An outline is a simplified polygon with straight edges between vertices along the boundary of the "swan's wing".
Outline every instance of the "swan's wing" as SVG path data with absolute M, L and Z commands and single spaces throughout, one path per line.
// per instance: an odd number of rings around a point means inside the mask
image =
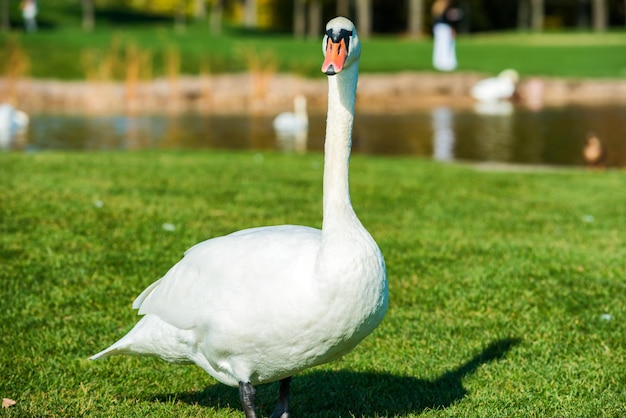
M 300 287 L 308 287 L 322 236 L 318 229 L 300 226 L 279 226 L 250 229 L 205 241 L 189 249 L 181 260 L 169 270 L 167 274 L 140 294 L 133 305 L 142 314 L 154 314 L 170 324 L 182 329 L 211 327 L 218 317 L 222 327 L 230 320 L 237 321 L 260 312 L 271 312 L 267 305 L 283 294 L 291 294 Z M 263 309 L 255 309 L 264 305 Z
M 147 296 L 151 294 L 154 289 L 159 285 L 165 276 L 164 277 L 158 280 L 153 283 L 148 287 L 134 300 L 132 305 L 133 309 L 140 309 L 143 303 Z

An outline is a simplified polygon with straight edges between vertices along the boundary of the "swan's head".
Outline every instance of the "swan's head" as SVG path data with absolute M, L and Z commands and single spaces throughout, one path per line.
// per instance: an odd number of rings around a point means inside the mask
M 503 71 L 498 75 L 498 78 L 509 80 L 514 84 L 517 84 L 519 81 L 519 76 L 518 72 L 512 69 L 507 69 Z
M 361 49 L 355 26 L 351 21 L 343 17 L 336 17 L 328 22 L 324 38 L 322 47 L 325 58 L 321 71 L 328 75 L 335 75 L 359 60 Z

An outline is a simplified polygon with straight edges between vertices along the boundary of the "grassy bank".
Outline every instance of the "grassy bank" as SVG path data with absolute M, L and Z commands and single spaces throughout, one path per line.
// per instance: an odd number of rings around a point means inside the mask
M 16 66 L 9 53 L 12 45 L 19 45 L 29 65 L 27 73 L 38 78 L 69 79 L 79 80 L 87 78 L 126 79 L 130 71 L 146 78 L 180 73 L 192 75 L 209 72 L 216 73 L 253 70 L 293 72 L 305 75 L 318 75 L 321 36 L 306 40 L 295 39 L 287 33 L 247 30 L 226 22 L 222 36 L 214 36 L 209 33 L 208 23 L 189 20 L 184 29 L 175 29 L 172 17 L 146 14 L 127 8 L 98 6 L 95 31 L 86 34 L 81 27 L 81 8 L 79 2 L 66 0 L 42 4 L 38 17 L 40 29 L 38 33 L 24 35 L 18 3 L 12 3 L 10 10 L 13 30 L 10 34 L 0 33 L 0 77 L 7 66 Z M 626 30 L 602 33 L 566 32 L 537 34 L 517 32 L 464 35 L 458 41 L 459 71 L 477 71 L 494 74 L 512 66 L 524 76 L 534 75 L 585 78 L 626 78 Z M 376 36 L 364 42 L 365 53 L 362 60 L 362 72 L 431 71 L 432 41 L 429 36 L 419 40 L 398 36 Z
M 354 156 L 350 173 L 356 211 L 386 254 L 392 303 L 384 323 L 359 347 L 341 361 L 303 373 L 293 380 L 293 416 L 409 416 L 508 417 L 578 416 L 618 417 L 626 415 L 625 339 L 626 215 L 626 173 L 570 171 L 504 173 L 410 159 Z M 237 390 L 218 384 L 196 366 L 173 366 L 155 359 L 117 358 L 91 363 L 86 358 L 115 341 L 138 319 L 130 306 L 134 297 L 179 259 L 184 250 L 200 240 L 250 226 L 286 223 L 320 226 L 322 155 L 295 155 L 209 152 L 66 154 L 62 153 L 0 154 L 0 191 L 0 272 L 1 364 L 0 395 L 18 401 L 2 416 L 153 416 L 241 416 Z M 259 388 L 258 401 L 264 417 L 272 410 L 277 385 L 266 385 Z M 175 225 L 175 231 L 163 229 L 165 223 Z
M 293 72 L 305 75 L 317 75 L 321 54 L 320 39 L 298 40 L 284 34 L 242 31 L 230 27 L 222 36 L 211 36 L 206 25 L 189 25 L 185 31 L 177 31 L 170 25 L 162 24 L 115 28 L 107 26 L 98 28 L 94 33 L 85 33 L 77 26 L 62 26 L 27 35 L 16 32 L 9 36 L 0 34 L 0 68 L 8 68 L 11 46 L 18 45 L 29 64 L 28 74 L 38 78 L 69 79 L 82 79 L 97 76 L 107 79 L 126 79 L 130 67 L 144 78 L 182 73 L 191 75 L 237 71 L 258 70 L 273 72 Z M 626 76 L 626 31 L 600 34 L 577 33 L 533 34 L 506 33 L 495 35 L 478 35 L 462 37 L 458 41 L 459 70 L 496 73 L 505 68 L 515 68 L 524 76 L 536 75 L 584 78 L 622 78 Z M 362 60 L 362 72 L 431 71 L 432 40 L 428 38 L 419 40 L 397 37 L 376 37 L 364 41 L 365 53 Z

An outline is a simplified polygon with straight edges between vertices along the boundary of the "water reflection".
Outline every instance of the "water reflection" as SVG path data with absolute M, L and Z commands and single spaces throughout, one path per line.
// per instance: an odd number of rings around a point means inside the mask
M 453 126 L 453 113 L 450 108 L 442 107 L 438 107 L 432 110 L 433 140 L 433 158 L 440 161 L 450 161 L 454 159 L 454 154 L 455 136 Z
M 427 157 L 445 161 L 459 160 L 538 164 L 584 165 L 583 150 L 589 132 L 593 131 L 602 140 L 605 166 L 626 167 L 626 106 L 544 108 L 539 111 L 514 107 L 509 103 L 499 108 L 453 109 L 444 107 L 407 114 L 356 114 L 353 147 L 355 153 L 386 155 L 409 155 Z M 284 143 L 278 141 L 272 125 L 273 117 L 246 115 L 212 116 L 188 115 L 174 117 L 158 116 L 127 117 L 123 116 L 95 117 L 48 115 L 32 115 L 25 145 L 15 147 L 36 150 L 76 150 L 197 149 L 201 148 L 271 150 L 284 148 Z M 309 123 L 306 151 L 322 151 L 325 131 L 325 115 L 312 113 L 308 115 Z
M 486 160 L 491 161 L 506 162 L 514 159 L 513 152 L 514 131 L 513 104 L 507 101 L 495 101 L 491 102 L 477 102 L 474 107 L 477 117 L 475 134 L 477 138 L 477 144 L 480 152 Z
M 512 102 L 508 101 L 493 101 L 489 102 L 477 102 L 474 106 L 474 110 L 477 115 L 488 116 L 509 116 L 513 114 L 514 110 L 514 106 Z

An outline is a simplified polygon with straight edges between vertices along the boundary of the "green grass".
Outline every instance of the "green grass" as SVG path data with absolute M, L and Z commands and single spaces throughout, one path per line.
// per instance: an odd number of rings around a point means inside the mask
M 286 73 L 291 72 L 309 76 L 318 76 L 321 57 L 321 36 L 307 40 L 297 40 L 286 33 L 248 30 L 225 23 L 223 36 L 212 36 L 209 32 L 208 24 L 191 22 L 184 31 L 176 31 L 171 17 L 145 14 L 125 8 L 108 7 L 101 5 L 97 12 L 96 31 L 84 34 L 80 26 L 81 9 L 78 2 L 66 0 L 48 4 L 42 8 L 39 17 L 41 30 L 34 34 L 23 34 L 18 4 L 10 6 L 13 28 L 12 34 L 0 33 L 0 74 L 7 72 L 9 42 L 17 41 L 29 57 L 31 75 L 38 78 L 71 79 L 84 79 L 87 71 L 84 56 L 90 52 L 105 61 L 112 44 L 119 44 L 117 79 L 124 78 L 125 59 L 123 50 L 125 45 L 134 44 L 140 49 L 151 53 L 152 76 L 161 76 L 166 73 L 165 54 L 166 49 L 176 48 L 181 54 L 181 73 L 194 75 L 207 70 L 216 73 L 249 70 L 252 60 L 259 59 L 274 71 Z M 494 74 L 506 68 L 515 68 L 523 76 L 535 75 L 580 78 L 626 78 L 626 31 L 616 30 L 603 33 L 575 32 L 547 32 L 542 34 L 514 32 L 501 32 L 461 36 L 458 43 L 459 71 L 476 71 Z M 376 36 L 363 42 L 364 50 L 361 69 L 365 72 L 431 71 L 432 40 L 428 37 L 420 40 L 413 40 L 399 36 Z
M 352 158 L 351 179 L 355 209 L 385 253 L 390 283 L 390 310 L 382 325 L 351 354 L 339 361 L 296 375 L 292 387 L 293 415 L 303 417 L 372 416 L 477 417 L 623 417 L 626 413 L 626 263 L 626 174 L 622 171 L 593 172 L 570 170 L 539 172 L 496 172 L 407 158 L 376 158 L 357 155 Z M 18 404 L 1 412 L 2 417 L 49 416 L 141 417 L 242 416 L 237 391 L 216 382 L 195 366 L 174 366 L 156 359 L 120 357 L 91 363 L 86 358 L 120 338 L 138 320 L 130 305 L 134 297 L 178 260 L 184 251 L 198 241 L 245 227 L 285 223 L 320 226 L 322 156 L 197 151 L 193 152 L 88 153 L 0 153 L 0 318 L 3 326 L 0 335 L 0 396 L 16 400 Z M 259 387 L 258 402 L 263 417 L 270 414 L 278 387 L 273 384 Z M 176 231 L 164 231 L 163 223 L 174 223 Z
M 292 72 L 309 76 L 318 74 L 321 57 L 320 39 L 297 40 L 286 34 L 243 31 L 228 27 L 223 36 L 211 36 L 206 25 L 190 25 L 185 32 L 176 32 L 169 23 L 114 28 L 101 24 L 94 33 L 85 34 L 76 26 L 68 25 L 27 35 L 14 34 L 10 36 L 0 34 L 0 49 L 6 49 L 9 39 L 16 39 L 30 59 L 30 74 L 37 78 L 84 79 L 86 72 L 83 57 L 89 50 L 104 58 L 114 41 L 123 46 L 131 43 L 151 53 L 152 76 L 161 76 L 165 73 L 164 50 L 174 47 L 181 52 L 181 73 L 196 75 L 203 67 L 214 73 L 248 70 L 255 57 L 277 72 Z M 524 76 L 536 75 L 581 78 L 626 78 L 626 32 L 610 32 L 601 34 L 579 33 L 564 33 L 528 34 L 508 33 L 468 36 L 458 39 L 459 71 L 476 71 L 494 74 L 505 68 L 515 68 Z M 431 71 L 432 42 L 430 38 L 419 40 L 396 37 L 374 37 L 363 41 L 364 51 L 361 69 L 365 72 Z M 0 54 L 0 68 L 5 67 L 8 54 Z M 122 68 L 116 77 L 124 78 Z

